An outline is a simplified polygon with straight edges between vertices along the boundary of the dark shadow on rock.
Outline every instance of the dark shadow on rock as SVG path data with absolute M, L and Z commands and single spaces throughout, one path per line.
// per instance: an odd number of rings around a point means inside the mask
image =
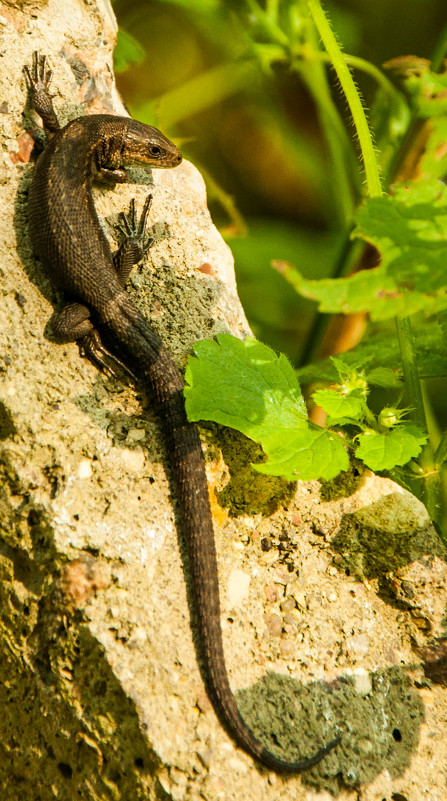
M 0 680 L 0 784 L 4 801 L 16 801 L 21 797 L 34 801 L 50 801 L 57 796 L 62 801 L 92 798 L 114 801 L 118 798 L 146 801 L 152 791 L 159 799 L 164 797 L 156 778 L 159 762 L 146 737 L 134 703 L 126 694 L 109 665 L 103 648 L 90 632 L 81 612 L 70 607 L 61 578 L 65 559 L 57 552 L 50 523 L 41 507 L 35 505 L 5 455 L 0 454 L 1 477 L 0 514 Z M 90 559 L 89 565 L 100 566 L 100 560 Z
M 231 517 L 259 514 L 270 515 L 277 510 L 279 506 L 288 506 L 296 491 L 296 483 L 287 481 L 280 477 L 264 475 L 258 472 L 252 467 L 253 463 L 265 461 L 265 456 L 260 446 L 234 429 L 212 425 L 213 437 L 221 449 L 223 458 L 228 468 L 230 479 L 222 491 L 217 493 L 219 501 L 223 507 L 227 507 Z
M 388 588 L 387 575 L 395 572 L 413 561 L 423 558 L 431 558 L 435 556 L 447 560 L 447 553 L 439 538 L 432 528 L 428 526 L 418 528 L 410 524 L 404 528 L 397 515 L 394 527 L 392 517 L 387 517 L 386 525 L 381 526 L 380 521 L 389 510 L 397 497 L 401 499 L 400 493 L 394 493 L 358 511 L 344 516 L 337 534 L 331 539 L 331 548 L 343 558 L 337 562 L 337 567 L 360 580 L 378 579 L 380 596 L 385 600 L 393 602 L 393 595 Z M 378 522 L 376 527 L 370 524 L 376 518 Z
M 371 782 L 383 770 L 387 770 L 394 779 L 404 773 L 418 744 L 421 723 L 424 719 L 423 705 L 404 669 L 393 668 L 370 673 L 368 685 L 357 692 L 353 677 L 343 677 L 332 683 L 314 682 L 305 685 L 287 676 L 271 672 L 252 686 L 237 693 L 239 710 L 257 737 L 271 750 L 286 760 L 302 759 L 309 756 L 340 732 L 342 739 L 341 743 L 314 767 L 300 774 L 302 783 L 320 791 L 325 790 L 335 797 L 348 788 L 352 789 L 363 783 Z
M 0 440 L 4 440 L 15 435 L 17 433 L 16 428 L 11 415 L 8 409 L 3 401 L 0 401 Z
M 341 472 L 334 478 L 329 481 L 320 480 L 320 497 L 322 502 L 328 502 L 351 496 L 359 487 L 362 482 L 365 469 L 362 463 L 356 459 L 352 459 L 349 466 L 348 470 Z
M 50 653 L 35 649 L 30 663 L 12 650 L 3 636 L 0 641 L 0 701 L 2 712 L 0 719 L 0 734 L 1 752 L 6 748 L 0 769 L 0 780 L 3 798 L 12 801 L 20 797 L 49 801 L 55 797 L 65 799 L 93 797 L 113 801 L 117 798 L 147 799 L 158 763 L 140 729 L 140 724 L 134 704 L 126 695 L 107 662 L 102 648 L 85 628 L 73 627 L 65 632 L 57 631 L 60 667 L 65 659 L 66 680 L 49 670 L 34 671 L 33 667 L 51 666 L 55 658 L 56 643 L 50 645 Z M 39 620 L 42 630 L 48 628 L 48 620 Z M 39 643 L 43 649 L 49 645 L 43 637 Z
M 415 647 L 415 651 L 422 660 L 422 666 L 426 677 L 434 683 L 447 687 L 447 638 L 441 638 L 433 641 L 430 646 L 420 647 Z

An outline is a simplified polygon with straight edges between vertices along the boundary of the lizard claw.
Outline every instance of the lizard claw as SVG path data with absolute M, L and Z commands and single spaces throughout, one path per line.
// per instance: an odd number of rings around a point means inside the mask
M 149 194 L 145 201 L 139 222 L 138 220 L 134 198 L 131 199 L 128 213 L 120 212 L 118 219 L 118 223 L 114 226 L 116 231 L 124 238 L 122 243 L 129 243 L 135 245 L 141 252 L 141 258 L 145 256 L 153 243 L 154 238 L 146 235 L 146 228 L 147 220 L 153 196 Z
M 104 357 L 106 357 L 128 374 L 132 379 L 137 380 L 136 376 L 132 372 L 122 361 L 104 347 L 97 331 L 94 329 L 78 341 L 81 356 L 87 358 L 98 367 L 112 377 L 117 378 L 117 374 L 108 363 Z
M 34 110 L 41 118 L 46 136 L 49 138 L 60 129 L 60 127 L 52 102 L 53 95 L 50 95 L 49 88 L 52 76 L 52 70 L 48 68 L 46 55 L 39 55 L 38 51 L 34 51 L 33 55 L 31 68 L 27 65 L 23 67 L 26 85 L 31 105 Z
M 34 92 L 43 92 L 48 94 L 49 87 L 52 77 L 52 70 L 46 67 L 47 59 L 46 55 L 39 55 L 38 51 L 33 51 L 32 65 L 31 70 L 26 64 L 23 69 L 25 75 L 25 79 L 28 90 Z

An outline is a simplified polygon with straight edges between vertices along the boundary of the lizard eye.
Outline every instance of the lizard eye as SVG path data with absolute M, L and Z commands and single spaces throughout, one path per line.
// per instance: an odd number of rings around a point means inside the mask
M 150 148 L 150 153 L 151 155 L 156 157 L 161 155 L 161 149 L 159 146 L 155 145 Z

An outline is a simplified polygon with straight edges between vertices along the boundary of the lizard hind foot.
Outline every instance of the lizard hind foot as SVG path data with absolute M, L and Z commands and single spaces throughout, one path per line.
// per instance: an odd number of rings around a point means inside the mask
M 109 364 L 107 360 L 111 360 L 114 364 L 127 373 L 132 379 L 137 380 L 135 375 L 131 371 L 124 363 L 111 352 L 105 348 L 96 329 L 92 329 L 90 332 L 77 341 L 79 346 L 81 356 L 88 359 L 103 371 L 114 378 L 118 377 L 116 373 Z

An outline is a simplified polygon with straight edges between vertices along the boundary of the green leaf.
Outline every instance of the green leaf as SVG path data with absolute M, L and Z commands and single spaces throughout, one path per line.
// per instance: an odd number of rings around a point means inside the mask
M 351 313 L 367 311 L 382 298 L 388 296 L 394 292 L 396 288 L 395 283 L 387 274 L 383 268 L 361 271 L 348 278 L 314 280 L 306 278 L 290 264 L 283 264 L 281 272 L 301 296 L 318 301 L 319 305 L 319 311 L 325 313 Z
M 211 420 L 238 430 L 260 444 L 269 458 L 266 463 L 253 465 L 260 472 L 284 476 L 289 480 L 321 478 L 332 478 L 348 466 L 348 458 L 341 440 L 338 436 L 324 429 L 309 427 L 307 413 L 295 372 L 284 355 L 277 356 L 270 348 L 253 339 L 244 341 L 222 333 L 216 340 L 197 342 L 194 348 L 195 357 L 189 359 L 185 376 L 186 382 L 185 395 L 188 418 L 193 421 Z
M 337 435 L 326 429 L 315 427 L 285 432 L 281 440 L 276 441 L 274 437 L 261 443 L 269 458 L 266 463 L 252 465 L 259 472 L 270 475 L 282 475 L 288 480 L 311 480 L 317 478 L 328 480 L 332 479 L 343 470 L 347 470 L 349 466 L 349 457 L 342 442 Z
M 375 245 L 382 252 L 382 266 L 397 284 L 405 282 L 407 289 L 427 293 L 446 288 L 447 278 L 447 188 L 441 181 L 429 180 L 406 184 L 395 185 L 393 196 L 373 199 L 358 210 L 353 236 L 359 236 Z
M 395 388 L 401 385 L 400 375 L 396 374 L 399 371 L 384 367 L 376 367 L 365 373 L 365 379 L 369 385 L 388 389 Z
M 393 195 L 370 199 L 358 210 L 353 234 L 376 246 L 382 257 L 381 266 L 372 269 L 360 271 L 347 278 L 316 280 L 305 279 L 292 265 L 282 265 L 282 273 L 301 295 L 318 301 L 321 312 L 342 313 L 370 312 L 372 320 L 386 319 L 398 315 L 408 315 L 420 310 L 433 311 L 447 308 L 447 187 L 440 181 L 430 180 L 409 184 L 395 185 Z
M 252 432 L 263 437 L 274 427 L 280 430 L 284 428 L 305 427 L 307 423 L 307 412 L 295 372 L 284 355 L 277 356 L 269 347 L 252 338 L 243 341 L 228 334 L 220 334 L 216 340 L 204 340 L 195 344 L 194 351 L 197 358 L 189 359 L 185 379 L 188 385 L 185 390 L 187 414 L 191 420 L 208 419 L 237 429 L 253 439 Z
M 365 432 L 357 437 L 360 444 L 356 451 L 356 456 L 362 459 L 367 466 L 374 471 L 390 470 L 396 466 L 402 466 L 419 454 L 427 438 L 417 427 L 410 424 L 408 425 L 401 425 L 394 429 L 381 433 L 374 431 Z
M 364 415 L 365 401 L 365 396 L 363 390 L 357 389 L 347 394 L 333 389 L 322 389 L 313 393 L 312 397 L 316 404 L 320 406 L 327 412 L 330 417 L 329 425 L 341 424 L 347 420 L 352 421 L 356 421 L 362 419 Z

